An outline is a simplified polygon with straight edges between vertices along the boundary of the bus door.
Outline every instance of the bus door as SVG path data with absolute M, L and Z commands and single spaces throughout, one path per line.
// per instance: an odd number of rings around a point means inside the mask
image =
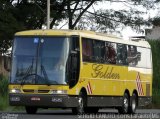
M 67 67 L 68 71 L 67 76 L 68 74 L 68 80 L 70 88 L 71 88 L 77 84 L 79 78 L 80 64 L 80 56 L 79 41 L 79 37 L 77 36 L 72 36 L 72 37 L 70 41 L 70 52 L 68 61 L 67 65 L 68 63 Z

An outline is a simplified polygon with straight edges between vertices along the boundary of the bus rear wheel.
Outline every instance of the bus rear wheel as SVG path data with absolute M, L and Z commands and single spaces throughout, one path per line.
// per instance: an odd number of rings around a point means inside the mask
M 129 111 L 129 103 L 130 105 L 129 100 L 129 96 L 126 92 L 123 97 L 123 99 L 122 106 L 118 108 L 118 112 L 121 114 L 127 114 Z
M 138 102 L 137 104 L 138 100 L 137 96 L 134 92 L 131 98 L 131 104 L 129 108 L 129 113 L 131 114 L 135 114 L 137 108 Z
M 38 108 L 36 107 L 31 106 L 27 106 L 25 107 L 27 114 L 36 114 Z

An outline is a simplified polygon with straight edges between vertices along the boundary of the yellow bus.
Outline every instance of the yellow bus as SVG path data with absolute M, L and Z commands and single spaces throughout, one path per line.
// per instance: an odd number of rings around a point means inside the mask
M 9 101 L 11 106 L 25 106 L 26 112 L 29 114 L 35 114 L 38 108 L 71 108 L 74 114 L 91 113 L 97 113 L 99 109 L 108 107 L 118 109 L 119 113 L 126 114 L 135 113 L 137 106 L 144 106 L 150 104 L 152 99 L 152 58 L 150 45 L 145 41 L 126 41 L 117 37 L 89 31 L 79 30 L 30 30 L 16 33 L 13 44 L 12 57 L 12 63 L 9 88 Z

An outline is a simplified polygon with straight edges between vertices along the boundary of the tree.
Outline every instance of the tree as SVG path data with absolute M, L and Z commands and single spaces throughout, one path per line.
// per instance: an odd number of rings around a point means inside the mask
M 51 16 L 52 20 L 51 21 L 50 28 L 53 28 L 53 26 L 59 25 L 62 20 L 67 19 L 68 19 L 69 27 L 69 29 L 73 29 L 77 24 L 79 20 L 81 17 L 90 6 L 97 1 L 100 1 L 98 0 L 64 0 L 60 1 L 56 0 L 51 0 Z M 26 28 L 27 29 L 40 29 L 42 26 L 42 24 L 46 24 L 46 17 L 47 9 L 46 11 L 47 2 L 43 0 L 31 0 L 31 2 L 30 2 L 27 0 L 17 0 L 16 2 L 13 0 L 12 1 L 13 5 L 16 9 L 17 10 L 17 14 L 14 16 L 16 17 L 18 21 L 22 22 Z
M 80 20 L 79 24 L 77 27 L 80 29 L 87 29 L 96 31 L 107 32 L 115 32 L 117 29 L 118 33 L 122 29 L 127 26 L 129 26 L 138 32 L 142 32 L 141 26 L 148 26 L 152 24 L 152 22 L 150 22 L 150 19 L 144 19 L 143 15 L 147 14 L 146 13 L 144 10 L 145 9 L 146 11 L 150 9 L 155 8 L 155 5 L 160 1 L 148 0 L 105 0 L 108 1 L 103 3 L 106 4 L 108 3 L 108 5 L 114 3 L 123 4 L 125 7 L 125 9 L 118 10 L 110 9 L 103 9 L 93 10 L 93 12 L 87 11 Z M 141 10 L 142 8 L 143 10 Z
M 158 26 L 159 28 L 160 24 L 160 17 L 156 17 L 152 19 L 150 19 L 153 25 L 154 26 Z
M 145 13 L 136 9 L 137 5 L 139 8 L 139 6 L 148 9 L 153 8 L 155 4 L 159 2 L 158 0 L 51 0 L 51 16 L 52 20 L 51 21 L 50 28 L 52 28 L 57 25 L 61 24 L 61 21 L 66 20 L 68 21 L 68 27 L 69 29 L 73 29 L 76 27 L 84 28 L 88 27 L 88 22 L 92 24 L 90 25 L 91 29 L 91 30 L 96 29 L 100 29 L 100 31 L 107 31 L 107 29 L 111 29 L 114 31 L 116 27 L 129 26 L 130 26 L 135 29 L 139 29 L 139 26 L 146 24 L 148 25 L 148 21 L 145 20 L 140 16 Z M 35 2 L 33 2 L 29 3 L 28 0 L 18 0 L 16 5 L 15 6 L 18 10 L 18 14 L 17 19 L 18 19 L 23 22 L 26 28 L 29 29 L 37 29 L 41 28 L 42 24 L 45 24 L 46 20 L 46 4 L 47 2 L 43 0 L 31 0 Z M 126 10 L 124 10 L 116 11 L 112 9 L 102 9 L 96 10 L 92 12 L 87 10 L 94 4 L 100 3 L 100 2 L 104 2 L 104 5 L 105 4 L 118 3 L 122 3 L 130 9 Z M 93 23 L 98 27 L 93 28 Z
M 155 5 L 160 1 L 158 0 L 103 0 L 109 2 L 105 2 L 103 3 L 105 4 L 118 3 L 122 3 L 126 6 L 127 10 L 121 10 L 117 11 L 112 9 L 105 9 L 93 10 L 93 12 L 87 10 L 94 4 L 96 4 L 100 2 L 103 2 L 102 0 L 63 0 L 62 4 L 61 5 L 63 6 L 60 13 L 59 11 L 58 14 L 62 13 L 65 14 L 63 18 L 64 19 L 68 19 L 68 28 L 70 29 L 79 28 L 77 29 L 82 29 L 97 30 L 103 32 L 115 32 L 119 27 L 118 31 L 119 29 L 124 27 L 129 26 L 135 30 L 141 32 L 141 26 L 143 25 L 147 26 L 153 24 L 149 21 L 151 20 L 146 20 L 141 16 L 146 13 L 136 8 L 139 7 L 140 7 L 144 9 L 145 7 L 146 11 L 155 7 Z M 56 17 L 55 17 L 51 24 L 51 29 L 55 23 L 56 19 Z
M 63 19 L 68 19 L 68 21 L 69 29 L 73 29 L 76 27 L 78 27 L 78 29 L 83 29 L 98 30 L 102 32 L 114 31 L 114 33 L 117 28 L 122 28 L 126 26 L 130 26 L 137 31 L 141 31 L 140 26 L 145 25 L 151 25 L 151 22 L 148 20 L 143 20 L 145 19 L 141 16 L 146 13 L 145 12 L 138 10 L 137 7 L 142 7 L 148 10 L 155 7 L 155 3 L 156 4 L 160 1 L 156 0 L 105 0 L 103 1 L 109 1 L 104 4 L 115 3 L 122 3 L 130 9 L 126 10 L 122 10 L 116 11 L 112 9 L 103 9 L 95 10 L 92 12 L 87 10 L 94 4 L 97 4 L 98 2 L 102 2 L 102 0 L 63 0 L 62 4 L 61 5 L 63 6 L 61 10 L 62 11 L 57 14 L 59 14 L 62 12 L 64 15 Z M 56 18 L 52 21 L 51 25 L 51 29 L 55 23 L 56 19 Z
M 118 28 L 121 28 L 125 26 L 130 26 L 134 29 L 139 30 L 141 25 L 149 25 L 148 21 L 143 19 L 142 14 L 144 14 L 144 12 L 142 12 L 136 9 L 136 5 L 147 9 L 154 8 L 154 5 L 160 2 L 159 0 L 51 0 L 51 16 L 52 20 L 51 21 L 50 28 L 52 28 L 58 25 L 63 21 L 67 21 L 69 30 L 70 29 L 74 29 L 75 28 L 82 29 L 97 30 L 103 32 L 114 31 Z M 13 38 L 13 34 L 18 31 L 26 29 L 41 29 L 43 24 L 46 24 L 46 16 L 47 10 L 46 8 L 47 4 L 46 0 L 30 0 L 34 2 L 30 2 L 27 0 L 1 0 L 0 7 L 1 16 L 0 19 L 0 50 L 1 52 L 5 52 L 7 48 L 11 46 L 11 42 Z M 126 10 L 122 10 L 116 11 L 112 9 L 102 9 L 89 11 L 88 9 L 95 4 L 97 4 L 104 1 L 108 1 L 104 4 L 119 3 L 123 3 L 131 9 Z
M 74 1 L 68 0 L 67 3 L 67 9 L 66 11 L 68 15 L 69 23 L 69 29 L 74 29 L 84 13 L 89 9 L 87 8 L 89 8 L 98 0 L 93 0 L 87 1 L 89 0 L 85 1 L 79 1 L 81 0 Z M 74 8 L 71 8 L 72 7 Z
M 14 7 L 11 5 L 9 1 L 2 0 L 0 4 L 0 15 L 1 13 L 0 21 L 0 55 L 4 54 L 11 46 L 14 33 L 20 30 L 21 29 L 23 29 L 23 24 L 22 26 L 19 22 L 18 24 L 17 18 L 16 20 L 13 15 L 14 11 Z
M 15 7 L 16 11 L 16 13 L 14 17 L 20 22 L 22 22 L 24 26 L 27 30 L 34 29 L 41 29 L 43 24 L 45 20 L 46 14 L 46 1 L 38 0 L 34 3 L 31 2 L 31 3 L 26 0 L 18 0 L 13 6 Z

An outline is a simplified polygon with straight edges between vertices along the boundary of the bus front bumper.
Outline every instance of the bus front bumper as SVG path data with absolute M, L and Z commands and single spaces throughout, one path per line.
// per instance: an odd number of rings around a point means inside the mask
M 78 104 L 78 100 L 77 96 L 62 95 L 58 95 L 44 94 L 9 94 L 9 102 L 11 106 L 28 106 L 45 107 L 57 107 L 55 108 L 76 107 Z

